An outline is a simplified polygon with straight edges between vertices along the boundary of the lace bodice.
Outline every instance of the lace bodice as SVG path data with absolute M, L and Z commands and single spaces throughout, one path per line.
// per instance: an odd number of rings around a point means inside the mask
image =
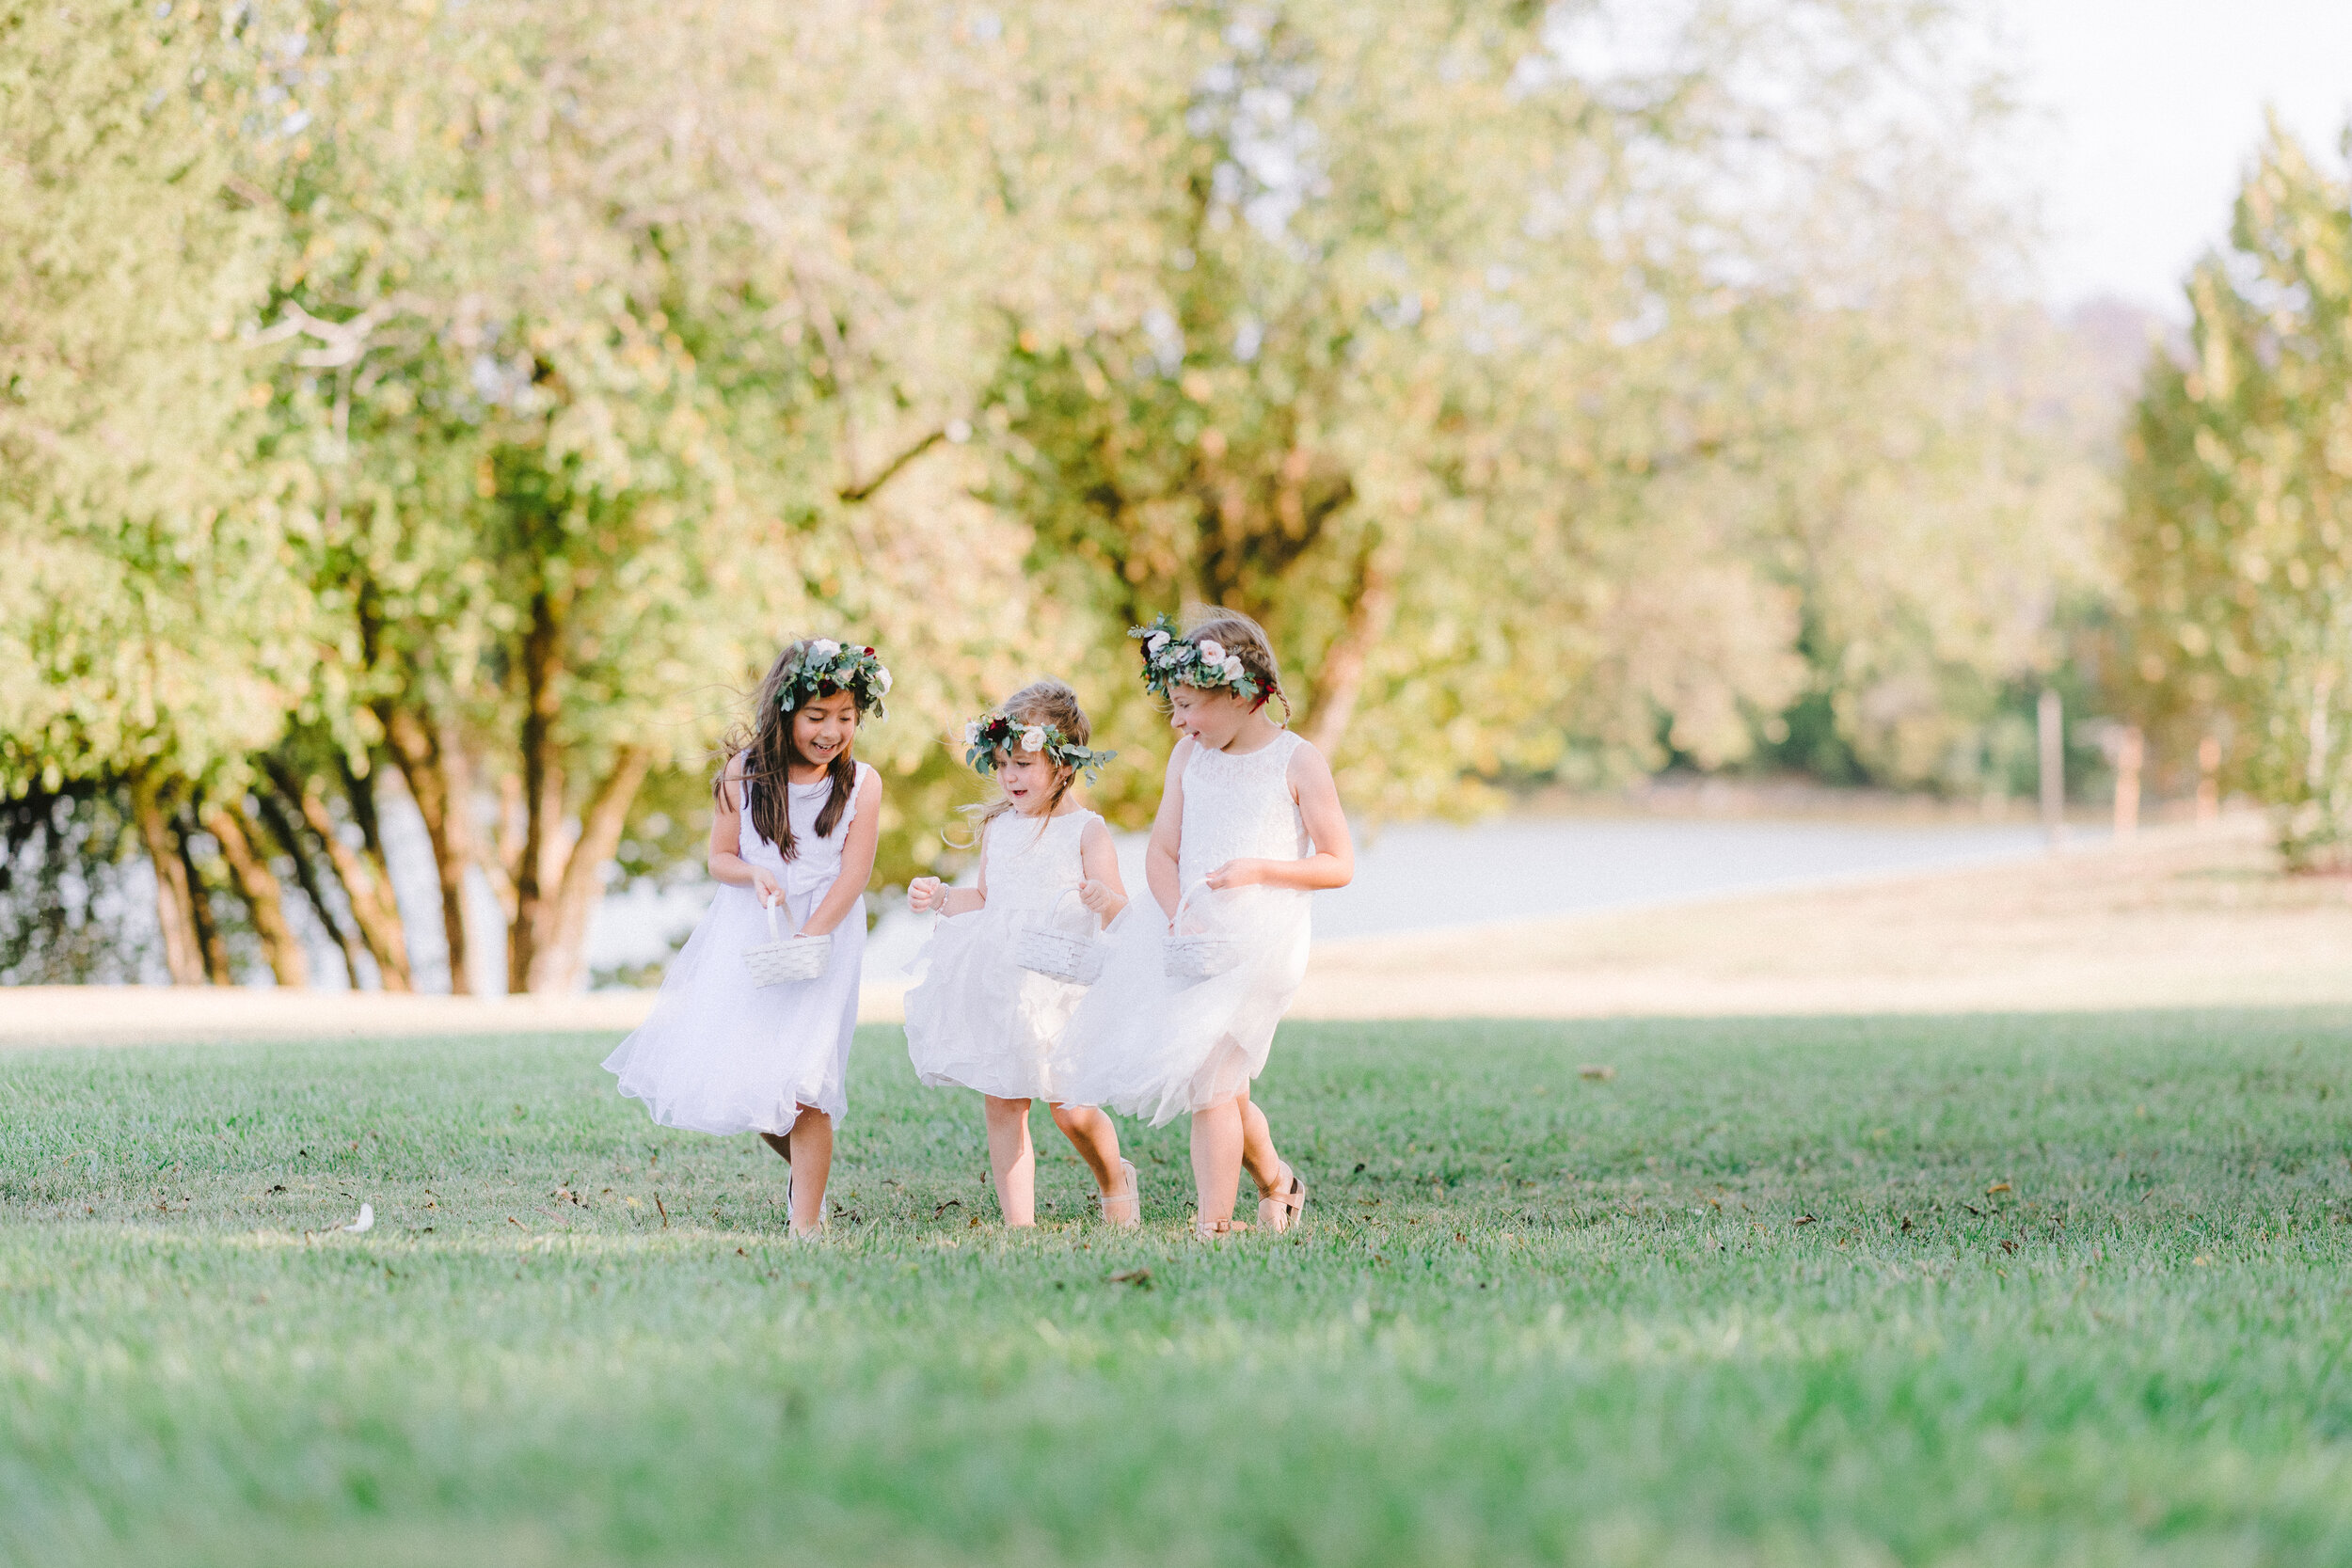
M 1287 780 L 1289 762 L 1301 738 L 1286 730 L 1259 750 L 1237 755 L 1196 746 L 1184 769 L 1179 865 L 1180 881 L 1187 888 L 1230 860 L 1240 858 L 1299 860 L 1312 853 L 1312 844 Z
M 1081 843 L 1088 823 L 1100 819 L 1092 812 L 1075 811 L 1042 820 L 1007 812 L 987 823 L 983 851 L 989 910 L 1044 910 L 1084 880 Z

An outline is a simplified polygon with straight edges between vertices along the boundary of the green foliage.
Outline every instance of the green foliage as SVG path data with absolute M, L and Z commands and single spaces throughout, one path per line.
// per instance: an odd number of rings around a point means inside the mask
M 1815 699 L 1859 768 L 1884 782 L 1961 784 L 2004 684 L 2057 661 L 2049 613 L 2065 589 L 2088 582 L 2103 493 L 2078 413 L 2048 417 L 2071 348 L 2037 313 L 2004 304 L 1984 281 L 2010 242 L 1962 167 L 1980 125 L 1953 108 L 1941 145 L 1912 135 L 1883 87 L 1957 25 L 1942 9 L 1797 7 L 1779 17 L 1703 14 L 1670 24 L 1666 63 L 1627 59 L 1603 40 L 1609 15 L 1493 4 L 1391 13 L 1306 0 L 1276 7 L 1190 7 L 1160 44 L 1184 66 L 1152 78 L 1130 173 L 1109 189 L 1137 261 L 1085 323 L 1022 321 L 989 399 L 1002 500 L 1036 528 L 1030 570 L 1112 631 L 1187 598 L 1229 604 L 1268 624 L 1309 733 L 1335 752 L 1349 800 L 1370 811 L 1419 812 L 1476 800 L 1481 781 L 1552 770 L 1589 781 L 1687 759 L 1719 768 L 1785 732 L 1781 710 Z M 1862 190 L 1828 146 L 1885 166 Z M 1130 736 L 1150 721 L 1128 695 L 1112 722 Z M 1754 68 L 1784 71 L 1767 109 Z
M 2151 365 L 2131 436 L 2124 553 L 2135 612 L 2133 702 L 2152 724 L 2190 743 L 2204 734 L 2225 738 L 2228 779 L 2277 811 L 2281 849 L 2296 865 L 2342 859 L 2352 841 L 2352 186 L 2319 170 L 2291 135 L 2274 123 L 2238 198 L 2231 249 L 2207 258 L 2189 279 L 2195 355 L 2186 364 L 2159 354 Z
M 894 1029 L 861 1034 L 826 1243 L 793 1245 L 782 1219 L 782 1165 L 761 1146 L 655 1129 L 595 1066 L 609 1039 L 468 1040 L 15 1053 L 5 1061 L 12 1135 L 0 1146 L 0 1560 L 29 1563 L 621 1562 L 1433 1564 L 2338 1562 L 2352 1553 L 2351 1176 L 2341 1137 L 2352 1019 L 2338 1011 L 2008 1018 L 1286 1026 L 1261 1097 L 1313 1194 L 1303 1231 L 1206 1246 L 1184 1239 L 1184 1130 L 1122 1130 L 1143 1176 L 1145 1230 L 1121 1236 L 1085 1219 L 1087 1181 L 1041 1119 L 1041 1231 L 1010 1237 L 994 1227 L 975 1098 L 917 1088 Z M 338 1232 L 366 1200 L 374 1229 Z
M 859 747 L 889 778 L 879 877 L 891 883 L 952 858 L 940 827 L 982 787 L 956 759 L 959 722 L 1042 673 L 1069 678 L 1121 756 L 1095 798 L 1124 822 L 1148 815 L 1166 731 L 1119 649 L 1121 629 L 1190 599 L 1225 601 L 1267 622 L 1306 730 L 1333 755 L 1352 808 L 1375 816 L 1476 808 L 1502 779 L 1609 780 L 1670 763 L 1731 767 L 1808 721 L 1856 776 L 1971 788 L 1989 767 L 2002 691 L 2058 661 L 2054 606 L 2098 588 L 2087 544 L 2103 500 L 2076 420 L 2048 416 L 2067 344 L 1987 282 L 2011 243 L 1970 161 L 1998 105 L 1963 71 L 1960 9 L 1895 0 L 1693 9 L 1626 44 L 1632 7 L 1089 6 L 1037 0 L 946 17 L 929 4 L 473 0 L 464 7 L 178 0 L 177 8 L 1 8 L 0 531 L 0 784 L 12 793 L 103 777 L 135 797 L 151 853 L 249 803 L 297 819 L 258 871 L 333 882 L 390 984 L 407 949 L 468 951 L 462 888 L 479 872 L 502 898 L 513 987 L 568 987 L 606 863 L 658 876 L 700 851 L 677 803 L 707 781 L 740 696 L 792 634 L 876 645 L 900 685 Z M 443 888 L 440 937 L 406 929 L 385 884 L 380 820 L 403 787 L 423 816 Z M 187 979 L 207 906 L 166 878 L 158 894 Z M 254 930 L 284 930 L 253 861 L 230 868 Z
M 241 333 L 259 296 L 273 225 L 236 187 L 234 129 L 254 105 L 243 41 L 195 8 L 158 17 L 150 6 L 108 4 L 71 11 L 39 4 L 0 6 L 0 791 L 56 790 L 70 780 L 158 768 L 195 773 L 273 737 L 308 663 L 307 604 L 277 568 L 278 538 L 237 520 L 252 414 Z

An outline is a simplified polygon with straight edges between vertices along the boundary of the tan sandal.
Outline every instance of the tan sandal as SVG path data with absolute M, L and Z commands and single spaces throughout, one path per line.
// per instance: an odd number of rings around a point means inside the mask
M 1280 1234 L 1291 1228 L 1302 1215 L 1307 1199 L 1307 1189 L 1293 1168 L 1286 1162 L 1282 1167 L 1283 1191 L 1261 1196 L 1258 1207 L 1260 1224 L 1273 1233 Z
M 1102 1216 L 1105 1223 L 1123 1228 L 1138 1227 L 1140 1223 L 1139 1179 L 1132 1163 L 1122 1159 L 1120 1165 L 1125 1176 L 1125 1191 L 1120 1195 L 1098 1194 Z
M 1212 1221 L 1197 1220 L 1194 1226 L 1195 1236 L 1201 1241 L 1219 1241 L 1230 1235 L 1248 1231 L 1253 1227 L 1248 1223 L 1231 1219 Z

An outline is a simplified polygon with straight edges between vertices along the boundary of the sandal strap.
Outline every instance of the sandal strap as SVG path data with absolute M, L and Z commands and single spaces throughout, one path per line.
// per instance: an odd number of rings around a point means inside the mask
M 1303 1211 L 1307 1189 L 1294 1168 L 1285 1164 L 1283 1169 L 1287 1186 L 1281 1191 L 1261 1194 L 1260 1203 L 1279 1203 L 1295 1212 Z

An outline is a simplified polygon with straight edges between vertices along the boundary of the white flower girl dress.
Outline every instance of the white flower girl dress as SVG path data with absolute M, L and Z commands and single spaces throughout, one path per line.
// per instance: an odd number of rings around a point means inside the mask
M 1166 914 L 1149 892 L 1136 897 L 1114 924 L 1104 974 L 1080 1003 L 1065 1033 L 1063 1085 L 1072 1099 L 1166 1123 L 1181 1114 L 1210 1108 L 1238 1094 L 1263 1070 L 1276 1028 L 1304 975 L 1310 943 L 1311 893 L 1263 886 L 1192 893 L 1180 935 L 1201 930 L 1239 939 L 1241 958 L 1226 971 L 1191 983 L 1168 976 L 1165 962 L 1169 935 Z M 1286 776 L 1300 737 L 1285 730 L 1264 747 L 1240 755 L 1196 747 L 1184 768 L 1179 886 L 1189 893 L 1226 862 L 1239 858 L 1306 859 L 1314 849 Z
M 846 1113 L 846 1069 L 858 1009 L 860 968 L 866 929 L 862 896 L 834 929 L 826 970 L 813 980 L 755 988 L 742 956 L 744 948 L 771 942 L 767 915 L 753 889 L 723 884 L 684 948 L 669 966 L 651 1015 L 602 1065 L 618 1077 L 620 1093 L 643 1100 L 661 1125 L 719 1134 L 790 1132 L 801 1105 L 814 1106 L 838 1124 Z M 740 858 L 773 874 L 786 891 L 785 908 L 776 912 L 795 928 L 811 915 L 840 876 L 844 847 L 856 810 L 855 794 L 829 837 L 818 837 L 815 825 L 832 789 L 830 779 L 787 786 L 787 812 L 797 853 L 790 861 L 753 825 L 749 784 L 742 784 Z M 854 786 L 861 790 L 874 770 L 860 763 Z
M 984 908 L 939 920 L 930 944 L 923 979 L 905 998 L 908 1052 L 920 1082 L 931 1086 L 961 1086 L 1000 1098 L 1064 1101 L 1057 1056 L 1065 1025 L 1085 992 L 1082 988 L 1020 966 L 1015 949 L 1025 926 L 1050 922 L 1073 930 L 1096 928 L 1097 917 L 1071 895 L 1085 882 L 1080 841 L 1097 814 L 1081 810 L 1040 818 L 1006 811 L 984 824 L 981 844 L 987 898 Z

